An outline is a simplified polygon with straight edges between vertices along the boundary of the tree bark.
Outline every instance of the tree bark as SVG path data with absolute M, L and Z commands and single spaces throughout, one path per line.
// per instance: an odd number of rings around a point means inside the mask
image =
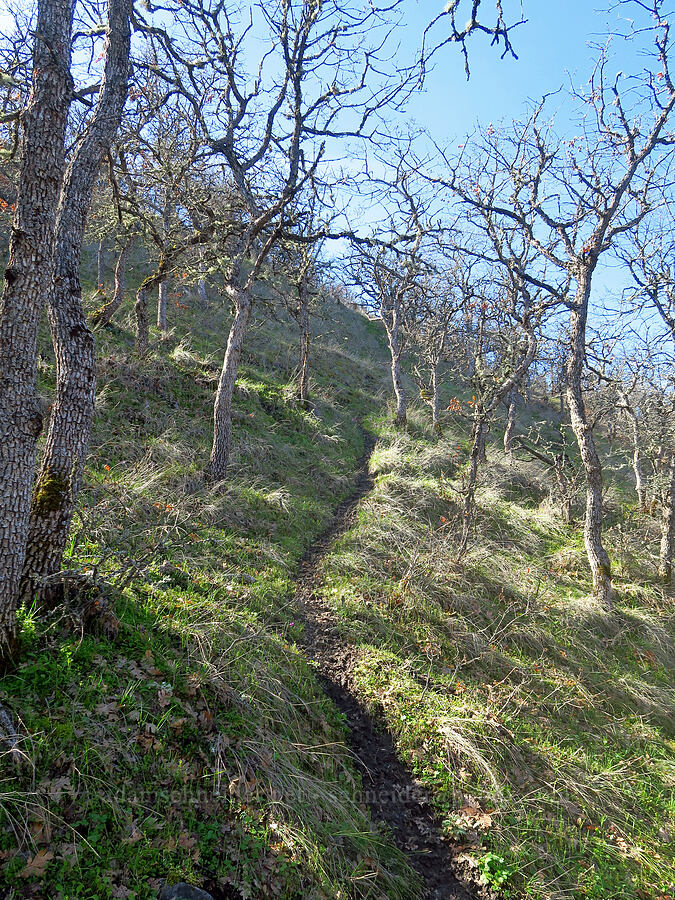
M 167 332 L 167 310 L 168 288 L 168 280 L 164 279 L 159 283 L 158 288 L 157 324 L 157 328 L 161 331 L 165 333 Z
M 105 293 L 105 272 L 104 257 L 105 253 L 104 240 L 102 236 L 98 242 L 97 253 L 97 288 L 100 293 Z
M 591 272 L 585 271 L 579 275 L 575 305 L 571 314 L 571 344 L 568 362 L 566 396 L 572 426 L 578 444 L 586 481 L 586 514 L 584 528 L 584 542 L 592 574 L 594 594 L 605 607 L 612 607 L 611 567 L 609 556 L 602 543 L 603 501 L 603 489 L 602 468 L 595 444 L 592 427 L 588 421 L 582 386 L 582 376 L 586 350 L 586 326 L 591 283 Z
M 645 511 L 647 503 L 647 487 L 642 472 L 640 462 L 641 458 L 640 447 L 640 439 L 638 417 L 634 409 L 630 404 L 626 395 L 623 391 L 619 391 L 619 398 L 623 406 L 623 410 L 631 421 L 633 448 L 632 464 L 635 480 L 636 493 L 638 498 L 638 504 L 641 511 Z
M 208 304 L 208 297 L 206 283 L 205 279 L 202 276 L 198 281 L 198 295 L 201 306 L 205 308 Z
M 32 84 L 27 105 L 21 117 L 21 158 L 16 206 L 11 230 L 8 259 L 0 308 L 0 660 L 8 664 L 16 647 L 16 610 L 28 532 L 31 489 L 33 483 L 37 440 L 43 424 L 36 393 L 36 372 L 38 325 L 50 284 L 56 211 L 64 170 L 64 141 L 73 85 L 70 69 L 71 57 L 71 40 L 74 0 L 39 0 L 33 55 Z
M 214 404 L 214 435 L 211 455 L 206 475 L 215 482 L 225 480 L 230 455 L 232 436 L 232 408 L 235 384 L 253 304 L 251 290 L 238 288 L 238 279 L 235 275 L 227 290 L 235 305 L 235 314 L 230 331 L 225 355 Z
M 669 456 L 668 479 L 663 507 L 662 517 L 660 551 L 659 568 L 658 573 L 661 580 L 664 584 L 671 584 L 672 578 L 672 567 L 673 553 L 675 546 L 675 450 L 671 450 Z
M 84 467 L 94 410 L 96 379 L 94 338 L 87 324 L 81 300 L 80 265 L 84 234 L 94 183 L 118 127 L 127 95 L 130 43 L 129 0 L 109 0 L 107 30 L 104 51 L 105 63 L 99 98 L 91 121 L 76 145 L 65 175 L 57 213 L 54 247 L 53 285 L 49 293 L 48 314 L 56 358 L 57 384 L 44 454 L 31 505 L 30 529 L 22 580 L 22 595 L 27 601 L 36 596 L 39 602 L 50 602 L 51 595 L 43 586 L 45 578 L 59 571 Z
M 120 251 L 115 268 L 113 296 L 110 301 L 94 313 L 92 317 L 92 322 L 93 326 L 98 328 L 108 326 L 116 312 L 120 307 L 124 299 L 126 287 L 126 263 L 132 244 L 132 239 L 127 238 Z
M 159 282 L 158 289 L 157 322 L 157 327 L 161 332 L 166 333 L 168 329 L 167 324 L 168 279 L 164 278 Z M 166 252 L 170 226 L 171 214 L 170 196 L 167 190 L 164 200 L 163 223 L 163 235 L 164 241 L 163 252 Z
M 311 339 L 308 292 L 304 286 L 298 286 L 299 300 L 300 347 L 298 385 L 298 394 L 300 403 L 305 407 L 308 402 L 310 343 Z
M 474 421 L 472 432 L 472 444 L 469 468 L 466 486 L 463 511 L 462 533 L 457 555 L 457 562 L 462 559 L 467 549 L 475 515 L 475 496 L 478 478 L 479 467 L 485 452 L 484 448 L 485 442 L 485 421 L 480 418 Z
M 438 369 L 439 363 L 437 359 L 433 361 L 431 368 L 431 386 L 432 396 L 431 400 L 432 418 L 432 428 L 439 436 L 442 432 L 440 421 L 440 403 L 438 379 Z
M 391 360 L 391 373 L 396 402 L 396 408 L 394 423 L 397 427 L 405 427 L 407 423 L 407 400 L 403 383 L 401 361 L 400 333 L 401 323 L 401 314 L 398 302 L 395 302 L 394 307 L 391 312 L 390 322 L 386 314 L 382 316 L 386 328 Z
M 135 349 L 138 356 L 142 358 L 147 354 L 149 347 L 149 329 L 148 306 L 148 298 L 150 290 L 150 283 L 152 276 L 143 281 L 137 290 L 135 302 L 135 316 L 136 324 Z
M 510 395 L 508 408 L 507 423 L 504 435 L 504 452 L 512 459 L 513 453 L 512 445 L 515 432 L 517 405 L 517 392 L 513 391 Z

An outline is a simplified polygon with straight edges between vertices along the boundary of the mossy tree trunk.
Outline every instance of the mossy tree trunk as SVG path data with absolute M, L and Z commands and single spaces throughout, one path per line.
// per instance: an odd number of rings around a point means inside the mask
M 466 552 L 474 522 L 476 505 L 475 498 L 480 463 L 485 453 L 485 420 L 479 416 L 474 421 L 472 432 L 472 442 L 469 466 L 466 483 L 464 489 L 464 499 L 461 537 L 457 553 L 457 561 L 461 560 Z
M 97 250 L 97 288 L 100 293 L 105 293 L 105 240 L 102 236 L 99 240 Z
M 440 418 L 440 407 L 439 384 L 438 372 L 439 364 L 438 358 L 434 358 L 431 367 L 431 398 L 432 426 L 434 431 L 439 435 L 442 433 Z
M 16 609 L 28 534 L 31 490 L 34 478 L 36 445 L 43 424 L 36 393 L 37 338 L 39 321 L 51 283 L 53 243 L 57 203 L 64 173 L 64 141 L 73 85 L 70 68 L 74 0 L 38 0 L 30 95 L 21 119 L 21 158 L 16 205 L 10 236 L 9 253 L 0 308 L 0 502 L 0 662 L 9 663 L 16 645 Z
M 136 329 L 135 340 L 135 350 L 137 355 L 142 358 L 147 354 L 149 347 L 149 332 L 148 299 L 154 276 L 150 276 L 142 282 L 137 291 L 134 305 Z
M 164 333 L 168 331 L 167 316 L 168 292 L 168 279 L 163 279 L 158 286 L 157 326 L 158 329 Z
M 22 597 L 49 602 L 48 593 L 43 587 L 45 578 L 59 572 L 83 471 L 93 418 L 96 381 L 94 340 L 86 321 L 81 299 L 80 267 L 83 239 L 94 183 L 119 125 L 127 95 L 130 43 L 129 0 L 109 0 L 107 30 L 104 48 L 104 71 L 98 102 L 91 120 L 75 147 L 66 171 L 57 213 L 54 249 L 53 287 L 49 293 L 48 316 L 56 358 L 57 384 L 43 458 L 31 508 L 30 527 L 22 580 Z
M 166 333 L 168 329 L 167 318 L 168 294 L 168 278 L 164 277 L 159 283 L 158 288 L 157 323 L 157 327 L 161 332 Z M 162 231 L 164 242 L 163 250 L 166 251 L 168 242 L 171 219 L 171 205 L 169 192 L 167 191 L 164 198 L 164 205 Z
M 509 397 L 508 406 L 507 423 L 504 435 L 504 452 L 512 459 L 513 453 L 513 438 L 515 433 L 517 406 L 517 391 L 512 391 Z
M 603 505 L 603 490 L 602 467 L 595 443 L 592 426 L 588 419 L 582 386 L 582 380 L 586 351 L 586 327 L 591 285 L 592 269 L 590 266 L 579 271 L 575 302 L 571 312 L 571 334 L 566 383 L 566 393 L 571 423 L 578 445 L 586 481 L 586 512 L 584 528 L 584 541 L 593 581 L 594 594 L 606 608 L 612 604 L 611 566 L 609 556 L 602 543 Z
M 298 302 L 298 320 L 300 332 L 300 347 L 298 377 L 298 399 L 302 405 L 306 406 L 309 400 L 309 368 L 311 337 L 309 303 L 310 299 L 310 291 L 304 273 L 297 284 Z
M 675 547 L 675 450 L 671 450 L 669 454 L 668 476 L 663 507 L 661 529 L 660 553 L 659 560 L 659 576 L 664 584 L 671 584 L 672 578 L 672 570 L 673 554 Z

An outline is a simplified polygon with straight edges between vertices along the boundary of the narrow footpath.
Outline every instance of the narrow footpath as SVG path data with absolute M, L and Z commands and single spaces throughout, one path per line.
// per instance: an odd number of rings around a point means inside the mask
M 371 434 L 364 432 L 365 446 L 354 490 L 338 507 L 330 525 L 309 549 L 299 565 L 295 596 L 304 624 L 304 650 L 308 659 L 315 663 L 325 692 L 345 716 L 349 730 L 348 742 L 361 772 L 366 799 L 373 819 L 384 823 L 391 831 L 396 844 L 422 878 L 426 890 L 419 900 L 472 900 L 473 896 L 453 874 L 453 855 L 450 846 L 442 839 L 440 826 L 425 799 L 424 794 L 397 755 L 391 735 L 376 722 L 354 692 L 354 669 L 359 651 L 340 634 L 335 614 L 315 593 L 321 581 L 320 564 L 336 540 L 352 526 L 358 504 L 373 488 L 373 479 L 367 467 L 375 442 Z

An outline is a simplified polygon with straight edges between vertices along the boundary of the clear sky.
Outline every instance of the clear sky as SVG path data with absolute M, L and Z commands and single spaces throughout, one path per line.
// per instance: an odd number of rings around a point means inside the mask
M 524 115 L 526 100 L 537 101 L 544 94 L 569 83 L 570 77 L 576 86 L 586 83 L 597 54 L 589 45 L 606 42 L 607 22 L 618 23 L 617 13 L 609 16 L 597 11 L 606 5 L 592 0 L 523 0 L 523 13 L 527 21 L 513 32 L 513 45 L 519 58 L 500 59 L 500 52 L 484 35 L 473 35 L 468 44 L 471 72 L 470 81 L 466 81 L 463 59 L 457 46 L 449 45 L 440 52 L 423 94 L 412 99 L 411 114 L 441 142 L 459 140 L 480 121 L 485 124 Z M 410 15 L 406 24 L 406 43 L 415 44 L 428 21 L 441 9 L 435 0 L 410 0 Z M 621 41 L 615 41 L 616 53 L 622 58 L 615 68 L 630 71 L 630 66 L 640 65 L 633 52 Z M 513 0 L 504 0 L 504 11 L 512 10 L 511 19 L 519 19 L 520 3 Z M 489 22 L 494 10 L 492 0 L 483 0 L 481 16 Z M 442 20 L 437 26 L 439 37 L 443 24 Z

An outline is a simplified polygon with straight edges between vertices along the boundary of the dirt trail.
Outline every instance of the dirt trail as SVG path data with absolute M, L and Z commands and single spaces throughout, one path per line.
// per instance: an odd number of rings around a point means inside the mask
M 346 717 L 349 728 L 349 744 L 362 775 L 366 799 L 374 819 L 385 823 L 391 830 L 396 843 L 423 879 L 426 891 L 418 900 L 472 900 L 473 895 L 460 883 L 452 872 L 453 856 L 449 847 L 441 838 L 439 825 L 410 773 L 397 756 L 392 738 L 373 718 L 353 692 L 353 672 L 359 651 L 339 634 L 334 613 L 316 595 L 315 590 L 321 581 L 320 563 L 335 541 L 351 527 L 358 503 L 373 488 L 373 480 L 368 471 L 368 464 L 375 442 L 373 436 L 364 432 L 365 448 L 354 489 L 349 497 L 339 505 L 330 525 L 310 548 L 300 563 L 296 583 L 296 599 L 305 624 L 304 649 L 307 657 L 316 663 L 324 690 Z

